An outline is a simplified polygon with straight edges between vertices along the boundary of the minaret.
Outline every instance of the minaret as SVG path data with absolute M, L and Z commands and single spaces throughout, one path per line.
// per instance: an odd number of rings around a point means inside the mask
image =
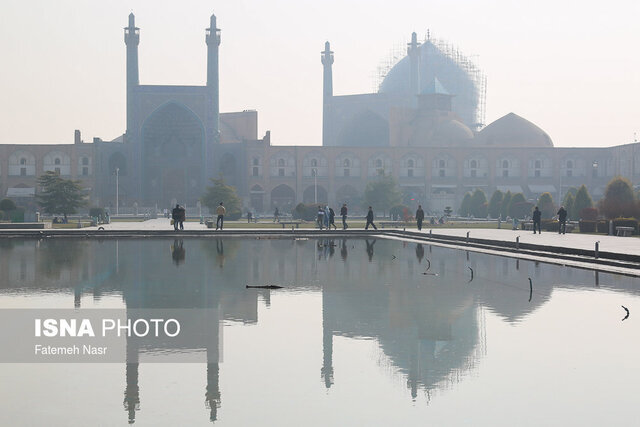
M 414 31 L 412 34 L 411 41 L 408 45 L 407 53 L 410 58 L 410 85 L 411 95 L 417 95 L 420 91 L 420 55 L 419 44 L 417 41 L 417 35 Z
M 329 141 L 330 133 L 329 135 L 330 117 L 329 119 L 330 109 L 333 93 L 332 80 L 332 66 L 334 59 L 333 51 L 330 50 L 330 44 L 327 40 L 325 44 L 325 50 L 321 52 L 321 61 L 323 65 L 323 137 L 323 146 L 329 145 Z
M 138 58 L 139 28 L 135 26 L 135 17 L 133 13 L 130 13 L 129 17 L 128 26 L 124 28 L 124 38 L 127 52 L 126 63 L 127 104 L 127 108 L 126 112 L 127 116 L 127 123 L 126 130 L 129 135 L 133 130 L 133 91 L 139 84 Z
M 213 124 L 214 126 L 213 133 L 217 143 L 218 142 L 219 126 L 219 46 L 221 41 L 220 30 L 217 26 L 216 17 L 213 13 L 210 19 L 210 27 L 206 29 L 207 59 L 207 87 L 211 89 L 212 95 L 212 104 Z

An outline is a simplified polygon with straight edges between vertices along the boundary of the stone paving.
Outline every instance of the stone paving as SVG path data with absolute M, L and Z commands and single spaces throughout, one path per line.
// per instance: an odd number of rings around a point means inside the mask
M 466 236 L 467 231 L 471 232 L 469 237 L 484 239 L 504 241 L 514 241 L 519 235 L 521 243 L 530 243 L 551 246 L 561 246 L 589 250 L 593 250 L 596 241 L 600 241 L 600 251 L 605 252 L 624 253 L 636 255 L 640 255 L 640 238 L 634 237 L 622 237 L 573 233 L 562 235 L 552 232 L 545 232 L 533 235 L 532 231 L 496 229 L 433 228 L 433 235 Z M 114 222 L 108 225 L 104 225 L 105 229 L 138 231 L 151 230 L 171 230 L 172 228 L 168 219 L 161 218 L 140 222 Z M 206 230 L 205 225 L 194 222 L 185 222 L 185 230 Z M 429 234 L 429 228 L 423 228 L 422 233 Z M 273 230 L 283 230 L 280 226 L 274 225 Z M 252 229 L 258 232 L 263 229 Z M 240 230 L 238 227 L 232 230 Z

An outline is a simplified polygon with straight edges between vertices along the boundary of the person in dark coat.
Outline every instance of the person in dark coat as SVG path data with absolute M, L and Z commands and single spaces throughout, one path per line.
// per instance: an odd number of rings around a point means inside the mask
M 317 218 L 317 222 L 320 229 L 321 230 L 323 230 L 324 222 L 324 209 L 323 211 L 322 207 L 318 207 Z
M 335 212 L 330 206 L 329 211 L 329 222 L 328 227 L 329 229 L 332 225 L 334 228 L 335 229 L 337 229 L 337 227 L 335 224 Z
M 415 215 L 417 223 L 417 227 L 419 231 L 420 230 L 422 229 L 422 225 L 424 218 L 424 212 L 421 206 L 422 205 L 419 205 Z
M 346 222 L 348 211 L 346 203 L 344 203 L 341 209 L 340 214 L 342 216 L 342 220 L 343 230 L 345 230 L 349 227 L 348 226 Z
M 567 212 L 563 205 L 562 205 L 557 213 L 559 222 L 559 234 L 565 234 L 566 232 L 566 228 Z
M 177 231 L 179 226 L 180 216 L 180 206 L 177 204 L 172 210 L 172 216 L 174 228 L 175 231 Z
M 541 235 L 541 212 L 538 207 L 539 206 L 535 206 L 534 211 L 532 216 L 533 222 L 533 234 L 536 234 L 536 226 L 538 231 Z
M 183 206 L 179 206 L 179 224 L 180 230 L 184 230 L 184 223 L 186 219 L 186 210 Z
M 366 218 L 366 221 L 365 230 L 368 230 L 370 224 L 375 230 L 377 230 L 377 228 L 375 224 L 373 222 L 374 218 L 374 214 L 371 206 L 369 206 L 368 211 Z

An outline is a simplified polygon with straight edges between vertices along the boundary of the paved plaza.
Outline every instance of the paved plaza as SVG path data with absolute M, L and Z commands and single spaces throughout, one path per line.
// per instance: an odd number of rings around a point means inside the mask
M 545 232 L 535 235 L 530 231 L 519 230 L 464 228 L 432 228 L 434 236 L 440 235 L 465 237 L 468 231 L 471 238 L 515 242 L 516 238 L 520 236 L 520 243 L 540 244 L 545 246 L 568 247 L 579 249 L 593 250 L 596 241 L 600 241 L 600 251 L 605 252 L 622 253 L 636 255 L 640 255 L 640 239 L 636 237 L 621 237 L 578 233 L 578 232 L 562 235 L 552 232 Z M 169 220 L 164 218 L 160 218 L 139 222 L 114 222 L 103 226 L 107 230 L 137 231 L 156 230 L 172 230 Z M 208 230 L 205 225 L 195 222 L 185 222 L 185 230 Z M 258 232 L 271 229 L 267 228 L 254 229 L 250 228 L 234 228 L 228 230 L 254 230 Z M 272 229 L 282 231 L 282 227 L 275 223 Z M 430 228 L 423 228 L 422 232 L 428 235 Z M 414 229 L 410 231 L 418 231 Z

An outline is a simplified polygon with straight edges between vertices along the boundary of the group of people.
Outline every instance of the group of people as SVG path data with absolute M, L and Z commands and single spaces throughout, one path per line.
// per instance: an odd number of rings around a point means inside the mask
M 335 212 L 332 207 L 327 206 L 323 207 L 319 205 L 318 209 L 316 222 L 321 231 L 325 228 L 329 229 L 333 226 L 334 229 L 338 229 L 335 223 Z M 340 214 L 342 218 L 342 224 L 343 230 L 347 230 L 348 226 L 347 222 L 348 210 L 346 203 L 341 206 Z
M 568 213 L 564 206 L 561 206 L 557 213 L 559 223 L 558 234 L 566 234 L 566 225 Z M 536 234 L 536 230 L 541 235 L 541 221 L 542 213 L 536 205 L 532 216 L 533 224 L 533 233 Z
M 175 208 L 172 209 L 171 216 L 175 232 L 179 229 L 184 231 L 184 222 L 186 218 L 186 209 L 178 204 L 176 204 Z

